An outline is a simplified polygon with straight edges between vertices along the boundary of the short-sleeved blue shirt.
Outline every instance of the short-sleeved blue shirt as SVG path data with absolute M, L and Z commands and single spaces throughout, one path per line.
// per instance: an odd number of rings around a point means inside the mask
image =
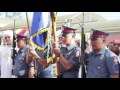
M 80 64 L 79 62 L 80 58 L 79 55 L 77 58 L 76 53 L 79 52 L 80 52 L 80 48 L 79 47 L 75 45 L 72 45 L 68 47 L 63 47 L 61 48 L 61 52 L 66 59 L 70 61 L 68 62 L 70 62 L 75 65 L 74 69 L 73 69 L 70 71 L 65 71 L 64 66 L 63 68 L 62 64 L 60 64 L 61 74 L 62 74 L 62 78 L 78 78 L 78 76 Z
M 39 74 L 39 78 L 52 78 L 51 69 L 52 69 L 52 65 L 51 65 L 46 68 L 44 68 L 38 61 L 34 62 L 37 64 L 37 70 Z M 42 51 L 35 49 L 37 54 L 42 58 L 45 60 L 47 60 L 47 50 L 46 52 L 47 49 L 43 51 Z M 50 55 L 50 54 L 49 53 L 49 55 Z
M 14 75 L 19 76 L 24 76 L 28 75 L 29 69 L 29 64 L 27 64 L 26 59 L 26 55 L 28 51 L 28 48 L 26 47 L 18 51 L 16 55 L 15 60 L 14 70 L 13 71 Z
M 89 63 L 88 61 L 87 72 L 87 76 L 85 77 L 90 78 L 110 78 L 112 74 L 119 74 L 118 61 L 118 59 L 117 55 L 112 52 L 108 49 L 107 48 L 103 48 L 98 54 L 96 54 L 92 51 L 89 55 L 88 59 Z

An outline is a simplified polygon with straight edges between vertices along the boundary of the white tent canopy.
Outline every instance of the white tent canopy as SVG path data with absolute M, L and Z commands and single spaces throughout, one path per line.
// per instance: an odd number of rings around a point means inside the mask
M 120 20 L 110 20 L 112 21 L 107 20 L 103 17 L 95 13 L 85 13 L 85 22 L 88 22 L 86 23 L 85 23 L 85 27 L 86 31 L 88 31 L 92 28 L 99 29 L 99 30 L 112 31 L 117 31 L 119 30 L 120 32 Z M 75 14 L 66 15 L 57 17 L 57 30 L 60 30 L 62 25 L 64 25 L 69 22 L 70 22 L 71 27 L 78 29 L 78 31 L 81 31 L 81 28 L 79 24 L 82 23 L 82 16 L 81 12 L 79 15 L 79 13 L 75 13 Z M 13 30 L 14 28 L 14 19 L 8 18 L 1 18 L 0 21 L 0 31 L 9 30 Z M 27 21 L 26 19 L 15 19 L 15 29 L 19 29 L 26 28 L 26 29 L 28 28 Z M 32 22 L 33 21 L 29 20 L 29 26 L 31 27 Z
M 90 31 L 90 29 L 94 29 L 103 30 L 107 32 L 109 31 L 109 32 L 113 31 L 111 32 L 115 31 L 119 31 L 120 33 L 120 20 L 108 20 L 101 16 L 101 15 L 94 13 L 88 12 L 90 13 L 85 13 L 85 19 L 84 17 L 85 21 L 85 29 L 86 31 Z M 60 29 L 61 26 L 66 24 L 67 23 L 71 23 L 67 25 L 69 25 L 71 26 L 69 27 L 76 28 L 79 33 L 81 30 L 81 28 L 79 24 L 82 24 L 83 20 L 81 19 L 83 19 L 83 15 L 81 13 L 79 14 L 80 13 L 76 13 L 74 14 L 66 15 L 58 17 L 57 21 L 57 25 Z
M 6 18 L 2 19 L 0 19 L 0 26 L 1 24 L 0 29 L 1 31 L 8 30 L 14 30 L 14 19 Z M 28 28 L 27 21 L 23 19 L 15 19 L 15 29 Z M 29 21 L 29 26 L 31 26 L 31 21 Z

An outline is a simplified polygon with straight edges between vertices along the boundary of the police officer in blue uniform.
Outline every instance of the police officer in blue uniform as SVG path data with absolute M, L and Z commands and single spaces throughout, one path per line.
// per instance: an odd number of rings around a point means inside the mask
M 60 66 L 61 76 L 59 77 L 64 78 L 78 78 L 79 67 L 80 65 L 79 61 L 80 55 L 80 48 L 76 45 L 75 40 L 75 30 L 77 30 L 69 27 L 63 26 L 62 37 L 63 43 L 67 46 L 65 47 L 57 48 L 57 43 L 55 43 L 53 50 L 53 51 L 55 55 L 55 56 L 59 57 L 59 62 Z
M 32 74 L 36 74 L 34 76 L 34 78 L 52 78 L 52 76 L 51 71 L 52 67 L 51 63 L 47 63 L 47 54 L 48 48 L 46 44 L 46 48 L 43 50 L 38 50 L 37 47 L 34 51 L 34 49 L 29 49 L 29 52 L 27 56 L 27 63 L 35 62 L 34 63 L 34 65 L 35 73 Z M 51 53 L 48 55 L 51 56 Z
M 112 52 L 107 48 L 106 47 L 105 43 L 106 39 L 106 38 L 109 34 L 98 30 L 92 29 L 91 32 L 92 32 L 90 37 L 93 51 L 91 52 L 90 53 L 88 59 L 89 63 L 88 61 L 87 72 L 87 76 L 85 77 L 90 78 L 118 78 L 119 76 L 118 60 L 118 58 L 116 54 Z
M 17 45 L 19 49 L 17 53 L 15 58 L 15 62 L 13 72 L 14 76 L 15 75 L 19 78 L 28 78 L 29 70 L 29 64 L 27 64 L 26 59 L 26 55 L 28 51 L 27 42 L 27 36 L 23 34 L 25 34 L 26 33 L 22 34 L 18 34 L 17 37 Z

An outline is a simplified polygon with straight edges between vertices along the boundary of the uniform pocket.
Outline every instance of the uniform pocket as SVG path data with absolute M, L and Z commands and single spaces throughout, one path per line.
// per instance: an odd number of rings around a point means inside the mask
M 97 65 L 96 68 L 97 72 L 100 74 L 105 74 L 106 72 L 105 67 L 101 65 Z
M 100 66 L 98 66 L 96 67 L 98 71 L 102 70 L 102 67 Z

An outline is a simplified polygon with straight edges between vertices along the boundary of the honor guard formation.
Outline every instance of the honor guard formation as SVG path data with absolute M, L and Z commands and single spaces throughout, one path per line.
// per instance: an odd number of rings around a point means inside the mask
M 112 38 L 110 33 L 103 30 L 94 28 L 90 29 L 89 30 L 89 38 L 88 36 L 86 40 L 85 28 L 81 25 L 82 29 L 79 33 L 77 28 L 73 28 L 72 26 L 62 25 L 60 34 L 56 36 L 56 23 L 57 17 L 55 12 L 34 12 L 33 15 L 33 19 L 32 24 L 29 31 L 25 28 L 21 30 L 22 31 L 16 33 L 15 30 L 7 31 L 3 33 L 2 32 L 0 51 L 0 77 L 3 78 L 119 78 L 120 65 L 119 60 L 120 62 L 120 38 L 117 39 L 119 40 L 114 40 L 110 42 L 107 42 Z M 77 38 L 78 33 L 80 36 L 80 38 Z

